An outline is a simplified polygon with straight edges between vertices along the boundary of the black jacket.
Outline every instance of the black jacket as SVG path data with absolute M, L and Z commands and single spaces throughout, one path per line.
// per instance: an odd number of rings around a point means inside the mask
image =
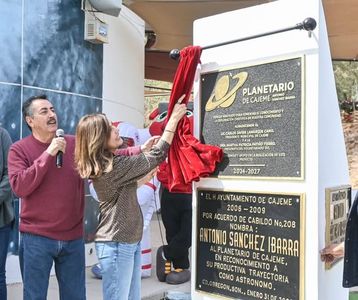
M 343 276 L 343 287 L 348 287 L 358 286 L 358 193 L 357 193 L 349 213 L 348 220 L 346 228 L 345 243 L 344 267 Z
M 0 228 L 10 223 L 14 219 L 13 200 L 13 196 L 9 181 L 7 161 L 8 152 L 12 142 L 10 137 L 8 133 L 4 128 L 0 128 Z

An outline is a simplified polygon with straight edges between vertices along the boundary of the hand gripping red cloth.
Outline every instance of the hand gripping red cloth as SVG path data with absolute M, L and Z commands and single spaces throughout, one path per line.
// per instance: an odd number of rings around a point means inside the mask
M 221 161 L 223 156 L 223 152 L 221 148 L 215 146 L 203 144 L 192 135 L 190 123 L 185 115 L 182 120 L 178 123 L 177 131 L 175 135 L 171 146 L 168 153 L 168 161 L 161 164 L 157 175 L 159 180 L 170 192 L 179 193 L 191 193 L 192 189 L 191 182 L 200 180 L 200 177 L 206 177 L 213 173 L 215 169 L 216 163 Z M 175 75 L 169 103 L 167 121 L 170 116 L 177 100 L 184 94 L 186 95 L 182 103 L 188 104 L 194 80 L 196 69 L 199 62 L 202 49 L 197 46 L 190 46 L 180 50 L 180 61 Z

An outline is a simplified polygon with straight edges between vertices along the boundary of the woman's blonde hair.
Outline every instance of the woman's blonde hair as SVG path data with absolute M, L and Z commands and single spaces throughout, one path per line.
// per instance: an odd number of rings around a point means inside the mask
M 112 171 L 113 155 L 107 148 L 108 139 L 110 138 L 112 127 L 105 115 L 101 114 L 90 114 L 81 118 L 77 126 L 76 131 L 75 161 L 78 172 L 82 178 L 96 178 L 100 176 L 104 173 Z

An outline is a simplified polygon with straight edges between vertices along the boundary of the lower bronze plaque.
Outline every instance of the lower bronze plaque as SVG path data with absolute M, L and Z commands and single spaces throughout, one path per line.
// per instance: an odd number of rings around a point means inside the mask
M 304 296 L 303 286 L 304 230 L 304 198 L 302 194 L 281 194 L 203 190 L 198 190 L 197 229 L 196 270 L 196 290 L 242 300 L 256 299 L 277 300 L 303 300 Z

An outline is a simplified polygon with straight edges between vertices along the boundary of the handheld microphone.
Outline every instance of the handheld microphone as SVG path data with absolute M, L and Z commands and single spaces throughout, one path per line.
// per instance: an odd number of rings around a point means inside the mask
M 62 151 L 58 151 L 58 153 L 56 155 L 56 166 L 57 168 L 61 168 L 63 164 L 63 153 Z M 64 130 L 62 129 L 57 129 L 56 132 L 56 137 L 64 137 Z

